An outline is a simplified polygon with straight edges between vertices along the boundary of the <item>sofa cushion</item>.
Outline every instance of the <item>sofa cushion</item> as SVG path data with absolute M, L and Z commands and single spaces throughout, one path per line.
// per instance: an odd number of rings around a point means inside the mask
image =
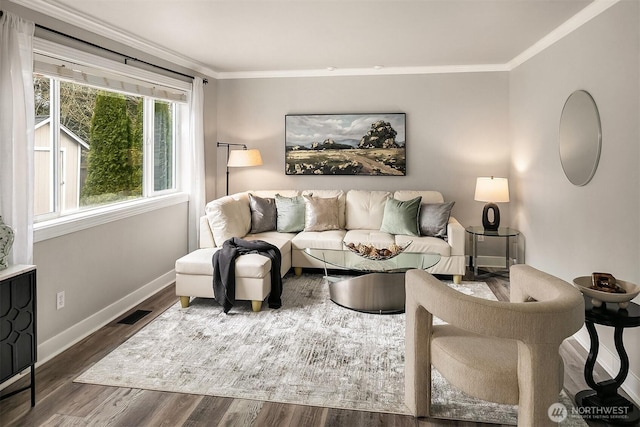
M 262 198 L 249 193 L 249 203 L 251 215 L 251 228 L 250 233 L 257 233 L 274 230 L 276 229 L 277 219 L 277 213 L 275 201 L 275 198 Z
M 175 268 L 177 274 L 205 275 L 213 276 L 213 267 L 212 260 L 213 254 L 221 248 L 207 248 L 203 249 L 199 249 L 184 256 L 176 261 Z M 262 278 L 269 274 L 271 269 L 271 262 L 269 258 L 258 254 L 246 254 L 236 258 L 235 273 L 236 277 L 251 278 Z
M 244 239 L 247 240 L 252 240 L 250 241 L 260 240 L 264 241 L 278 247 L 283 257 L 288 255 L 291 251 L 291 240 L 297 233 L 280 233 L 276 231 L 270 231 L 268 232 L 259 233 L 247 235 Z
M 447 228 L 452 208 L 456 202 L 448 202 L 446 203 L 423 203 L 420 208 L 419 221 L 420 235 L 434 237 L 438 237 L 443 239 L 447 239 Z
M 275 196 L 277 211 L 277 231 L 282 232 L 298 232 L 304 230 L 305 218 L 305 206 L 303 196 L 287 197 L 276 194 Z
M 344 229 L 346 225 L 345 215 L 346 197 L 346 193 L 341 190 L 304 190 L 302 193 L 303 196 L 308 195 L 310 196 L 324 198 L 337 197 L 338 201 L 338 212 L 339 228 Z
M 198 241 L 199 245 L 199 248 L 208 248 L 215 247 L 215 243 L 212 231 L 207 215 L 204 215 L 199 218 L 199 237 Z
M 345 249 L 342 244 L 346 231 L 347 230 L 329 230 L 320 232 L 310 231 L 304 231 L 297 234 L 291 241 L 293 248 L 300 250 L 307 248 L 320 249 L 326 249 L 341 250 Z
M 392 195 L 388 191 L 349 190 L 346 196 L 346 230 L 379 230 L 383 220 L 386 199 Z
M 345 243 L 352 243 L 356 244 L 360 243 L 365 244 L 370 244 L 378 248 L 385 248 L 395 243 L 394 235 L 378 230 L 350 230 L 345 233 L 344 240 Z M 349 250 L 344 248 L 342 249 Z
M 435 253 L 439 254 L 443 257 L 447 257 L 451 256 L 451 246 L 443 239 L 434 237 L 422 236 L 395 235 L 395 243 L 400 246 L 403 246 L 410 241 L 413 243 L 404 251 L 408 252 L 429 253 Z
M 178 259 L 175 263 L 175 268 L 177 274 L 182 274 L 212 275 L 213 271 L 212 258 L 214 253 L 220 249 L 216 248 L 205 248 L 203 249 L 198 249 Z
M 305 203 L 305 218 L 304 231 L 318 231 L 335 230 L 340 228 L 338 217 L 338 197 L 324 198 L 306 195 L 305 195 L 303 196 Z
M 233 237 L 242 238 L 248 233 L 251 227 L 251 215 L 249 205 L 249 199 L 247 193 L 241 193 L 231 196 L 226 196 L 208 203 L 205 208 L 205 212 L 217 247 L 221 247 L 226 240 Z
M 419 196 L 413 199 L 405 201 L 398 200 L 392 197 L 388 198 L 385 204 L 383 219 L 380 230 L 392 234 L 402 234 L 406 235 L 419 236 L 418 225 L 418 217 L 421 201 L 421 197 Z

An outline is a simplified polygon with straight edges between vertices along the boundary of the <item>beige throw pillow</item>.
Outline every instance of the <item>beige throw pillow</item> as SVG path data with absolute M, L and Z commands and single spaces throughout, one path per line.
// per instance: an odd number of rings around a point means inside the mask
M 304 195 L 305 205 L 305 222 L 304 231 L 322 231 L 340 229 L 339 220 L 338 197 L 326 198 L 320 198 Z
M 212 232 L 216 246 L 221 247 L 225 241 L 233 237 L 243 238 L 249 231 L 251 227 L 251 215 L 249 205 L 248 197 L 244 194 L 237 197 L 230 196 L 226 196 L 208 203 L 205 210 L 208 222 Z

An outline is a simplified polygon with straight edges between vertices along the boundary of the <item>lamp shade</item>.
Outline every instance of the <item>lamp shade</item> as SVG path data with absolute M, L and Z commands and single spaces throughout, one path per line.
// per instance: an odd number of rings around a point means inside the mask
M 508 178 L 482 177 L 478 177 L 476 185 L 474 200 L 478 201 L 499 203 L 500 202 L 509 202 L 509 197 Z
M 258 166 L 263 164 L 260 152 L 258 149 L 247 149 L 243 150 L 230 150 L 227 166 L 230 167 L 239 167 Z

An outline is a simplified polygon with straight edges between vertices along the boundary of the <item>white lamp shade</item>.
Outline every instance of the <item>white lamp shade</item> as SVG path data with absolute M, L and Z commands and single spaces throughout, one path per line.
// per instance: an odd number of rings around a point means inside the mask
M 227 165 L 229 167 L 239 167 L 258 166 L 263 164 L 260 152 L 258 149 L 250 149 L 246 150 L 230 150 L 229 157 Z
M 498 203 L 501 202 L 509 202 L 509 197 L 508 178 L 482 177 L 478 177 L 477 180 L 474 200 L 478 201 Z

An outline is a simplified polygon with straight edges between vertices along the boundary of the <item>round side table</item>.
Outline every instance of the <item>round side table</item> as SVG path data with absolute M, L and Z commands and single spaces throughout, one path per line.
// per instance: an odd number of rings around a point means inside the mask
M 603 303 L 601 307 L 594 307 L 591 302 L 591 298 L 585 295 L 585 324 L 590 337 L 590 349 L 584 369 L 585 379 L 591 390 L 585 390 L 576 394 L 575 399 L 584 419 L 622 425 L 637 425 L 640 421 L 640 409 L 633 403 L 618 394 L 618 389 L 623 383 L 627 376 L 629 368 L 629 360 L 623 344 L 623 329 L 640 326 L 640 306 L 632 302 L 626 309 L 620 309 L 616 303 Z M 593 378 L 593 372 L 599 349 L 599 340 L 595 324 L 614 327 L 614 338 L 615 346 L 621 361 L 621 367 L 615 378 L 596 383 Z

